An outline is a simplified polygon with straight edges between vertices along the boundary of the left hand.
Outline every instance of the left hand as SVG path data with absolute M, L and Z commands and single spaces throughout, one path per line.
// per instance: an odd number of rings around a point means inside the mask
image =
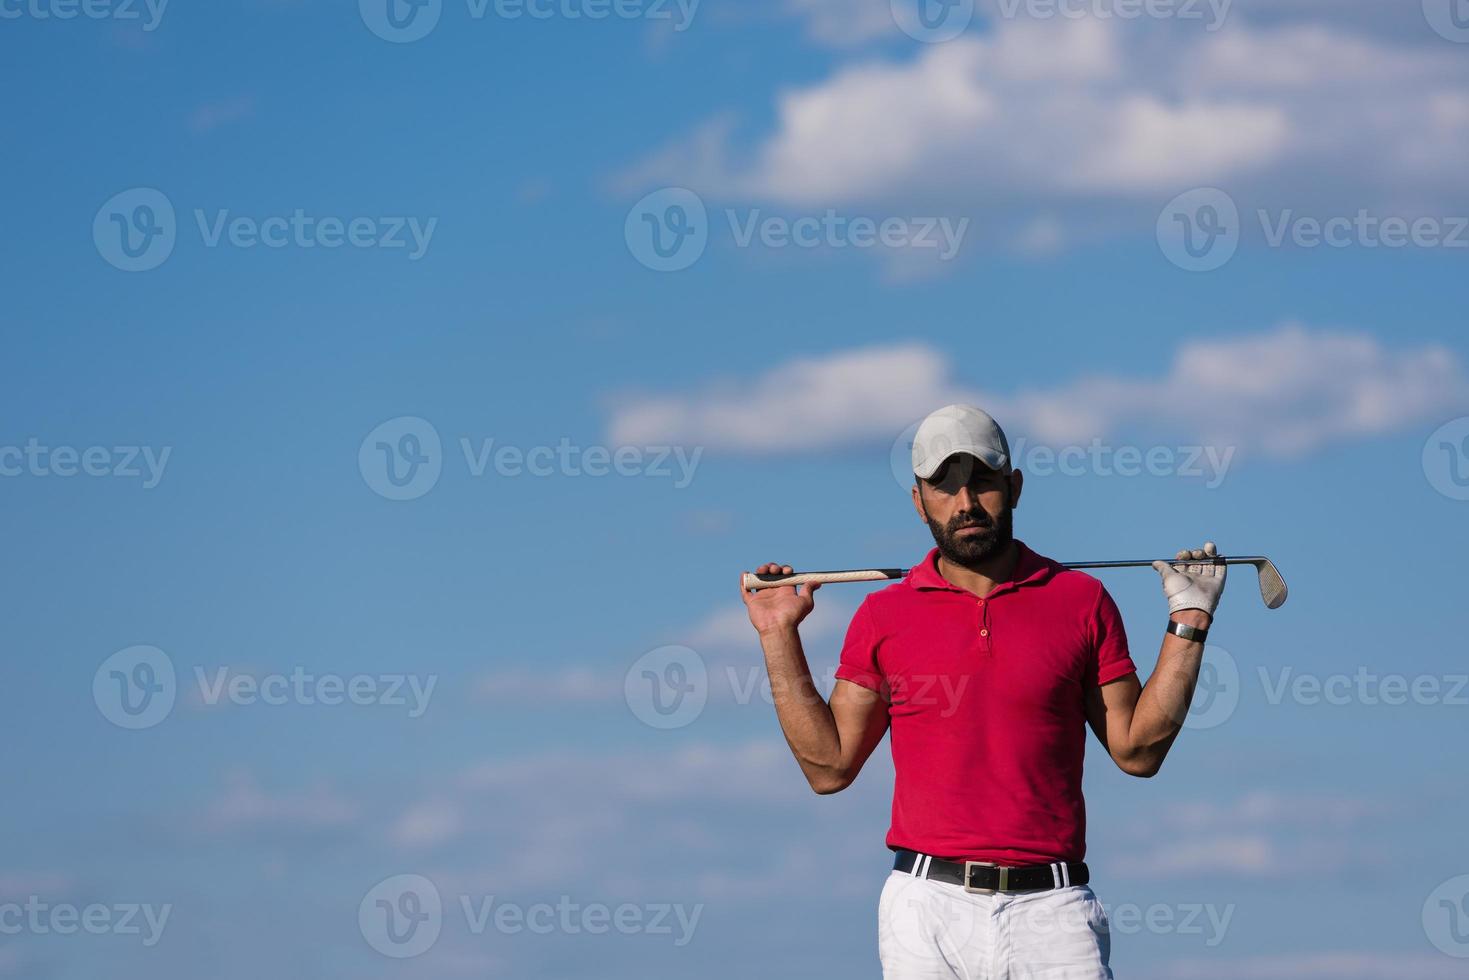
M 1160 573 L 1164 593 L 1169 602 L 1170 614 L 1186 609 L 1198 609 L 1212 617 L 1222 596 L 1228 567 L 1222 564 L 1178 564 L 1160 561 L 1153 564 L 1154 569 Z M 1218 553 L 1215 542 L 1206 542 L 1202 549 L 1182 549 L 1177 554 L 1177 561 L 1183 563 L 1216 557 Z

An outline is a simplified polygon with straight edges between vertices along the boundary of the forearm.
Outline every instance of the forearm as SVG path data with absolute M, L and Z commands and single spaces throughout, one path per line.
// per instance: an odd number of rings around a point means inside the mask
M 1140 695 L 1129 726 L 1129 736 L 1124 752 L 1130 764 L 1144 775 L 1152 775 L 1158 770 L 1183 726 L 1197 685 L 1203 659 L 1204 643 L 1186 640 L 1170 633 L 1165 635 L 1156 667 Z M 1200 628 L 1208 628 L 1211 618 L 1206 612 L 1189 609 L 1174 613 L 1171 620 Z
M 791 751 L 811 785 L 819 791 L 842 788 L 850 779 L 845 770 L 840 734 L 831 708 L 816 687 L 807 663 L 798 632 L 793 628 L 760 635 L 778 719 Z

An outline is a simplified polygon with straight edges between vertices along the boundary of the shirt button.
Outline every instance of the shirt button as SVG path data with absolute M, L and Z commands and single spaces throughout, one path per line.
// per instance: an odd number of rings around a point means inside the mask
M 982 629 L 980 632 L 981 636 L 988 637 L 989 633 L 988 629 Z

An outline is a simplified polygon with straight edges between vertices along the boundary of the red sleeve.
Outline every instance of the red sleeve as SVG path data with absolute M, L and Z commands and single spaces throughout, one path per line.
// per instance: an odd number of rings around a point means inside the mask
M 1088 686 L 1102 686 L 1137 670 L 1130 656 L 1128 643 L 1120 612 L 1111 596 L 1104 587 L 1100 587 L 1100 593 L 1092 624 L 1093 654 L 1087 679 Z
M 884 689 L 884 678 L 877 660 L 878 633 L 873 622 L 869 601 L 865 600 L 854 615 L 847 632 L 835 676 L 840 680 L 845 680 L 880 693 Z

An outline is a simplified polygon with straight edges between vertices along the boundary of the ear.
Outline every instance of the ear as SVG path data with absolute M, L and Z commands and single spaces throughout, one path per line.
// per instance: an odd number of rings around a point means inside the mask
M 1012 509 L 1017 508 L 1020 500 L 1023 489 L 1024 480 L 1023 473 L 1017 469 L 1012 471 L 1010 478 L 1010 505 Z
M 928 516 L 922 498 L 921 490 L 919 484 L 915 482 L 911 490 L 915 510 L 922 521 L 926 524 L 928 523 Z

